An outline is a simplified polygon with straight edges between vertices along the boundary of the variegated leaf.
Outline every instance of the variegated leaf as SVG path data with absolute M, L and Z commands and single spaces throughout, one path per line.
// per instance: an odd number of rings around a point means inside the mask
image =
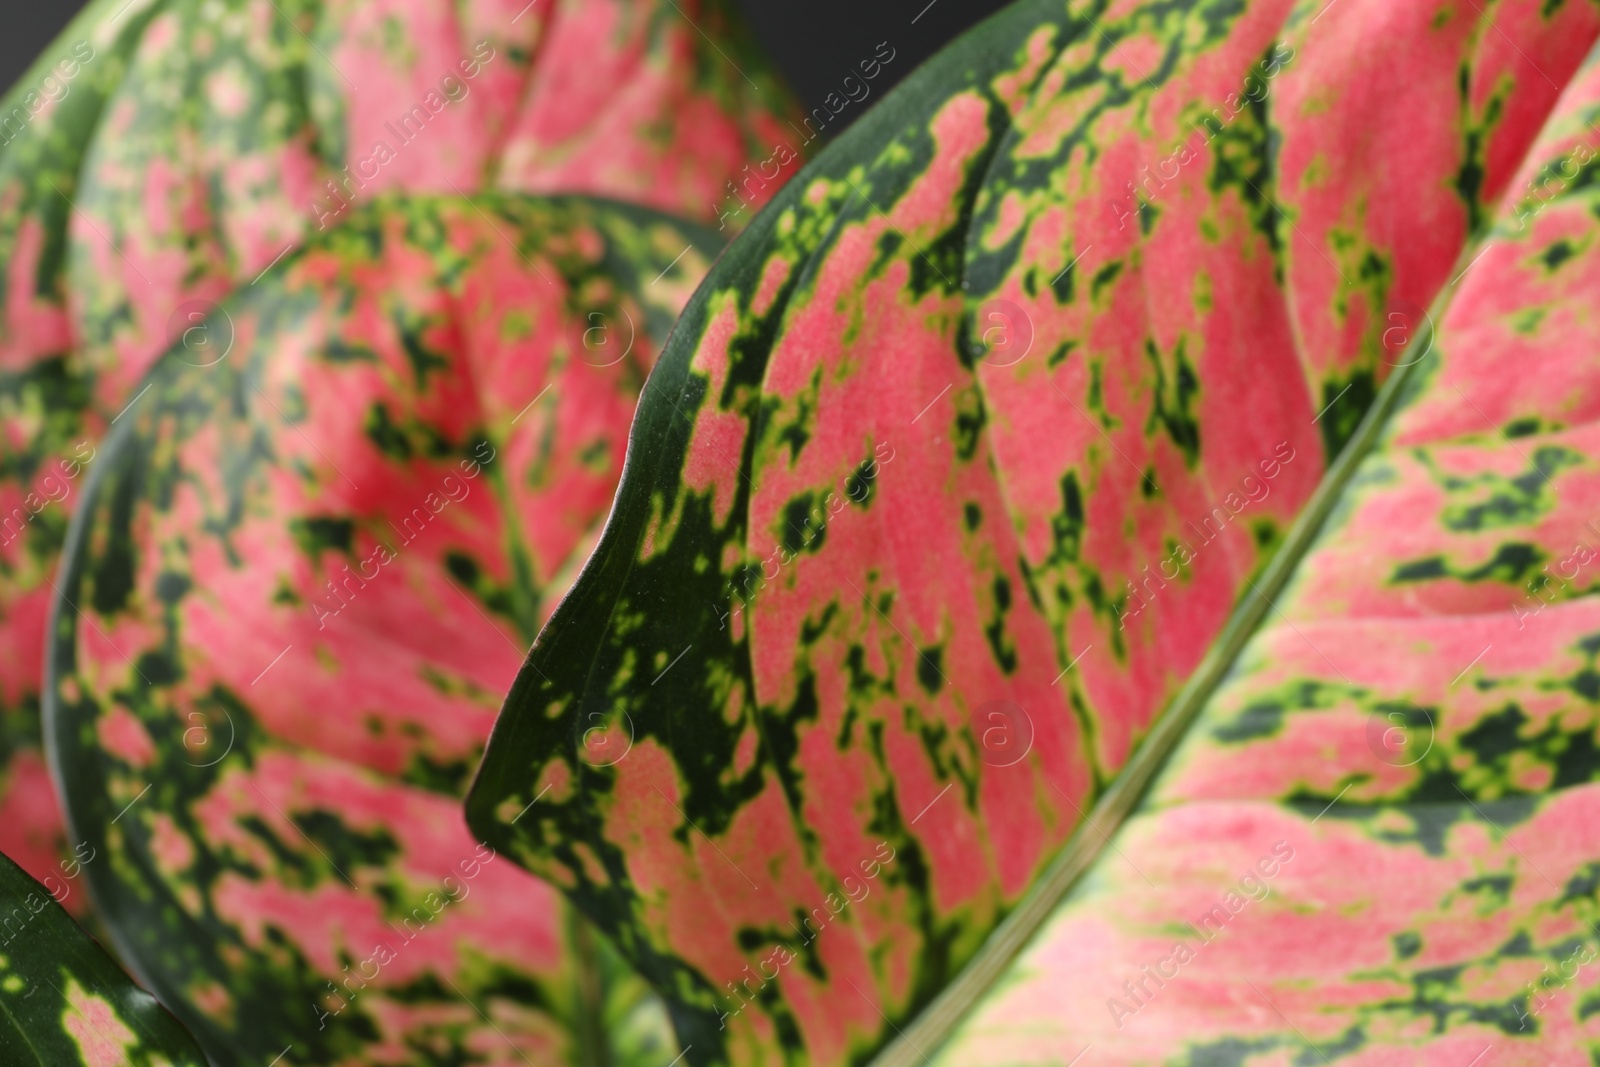
M 102 448 L 88 478 L 59 587 L 46 706 L 47 740 L 75 837 L 104 856 L 84 869 L 119 949 L 221 1062 L 444 1064 L 663 1062 L 675 1053 L 661 1006 L 557 896 L 469 835 L 459 804 L 502 694 L 615 489 L 634 400 L 669 326 L 717 247 L 713 233 L 611 201 L 484 194 L 473 199 L 389 196 L 375 200 L 222 304 L 202 328 L 225 340 L 208 360 L 180 342 L 157 367 Z
M 1592 56 L 1563 97 L 1501 202 L 1490 238 L 1468 254 L 1437 323 L 1408 352 L 1392 415 L 1376 419 L 1325 487 L 1326 503 L 1304 526 L 1307 547 L 1247 604 L 1262 620 L 1217 658 L 1228 670 L 1214 690 L 1195 694 L 1198 715 L 1142 804 L 1013 963 L 992 973 L 993 985 L 932 1063 L 1056 1065 L 1088 1048 L 1083 1064 L 1176 1065 L 1293 1062 L 1582 1065 L 1600 1056 L 1595 960 L 1600 938 L 1600 601 L 1600 433 L 1600 326 L 1593 315 L 1600 286 L 1600 195 L 1595 184 L 1600 65 Z M 909 1046 L 889 1063 L 924 1062 Z
M 39 884 L 7 857 L 0 855 L 0 929 L 6 935 L 0 945 L 0 1057 L 10 1067 L 205 1067 L 207 1061 L 193 1039 L 156 1000 L 133 983 L 100 946 L 81 930 L 57 901 L 66 898 L 60 889 Z
M 40 748 L 39 687 L 54 573 L 72 505 L 104 422 L 90 410 L 89 386 L 72 354 L 72 331 L 62 284 L 70 203 L 58 190 L 71 191 L 107 97 L 116 89 L 150 14 L 150 5 L 136 3 L 113 22 L 122 2 L 94 0 L 0 103 L 0 258 L 4 263 L 4 300 L 0 312 L 0 530 L 0 752 L 0 849 L 40 879 L 54 875 L 63 854 L 60 817 Z M 54 103 L 40 88 L 47 76 L 67 91 Z M 75 912 L 85 899 L 81 893 L 65 900 Z
M 1167 738 L 1247 619 L 1291 528 L 1355 433 L 1437 297 L 1455 286 L 1483 228 L 1600 31 L 1600 6 L 1572 3 L 1024 0 L 972 31 L 909 79 L 798 176 L 732 246 L 691 301 L 641 401 L 619 498 L 593 560 L 541 636 L 504 709 L 467 810 L 478 834 L 570 893 L 670 1000 L 690 1060 L 708 1063 L 857 1063 L 933 1004 L 900 1050 L 910 1060 L 982 991 L 1132 804 Z M 1404 541 L 1416 526 L 1386 513 L 1374 529 Z M 1039 1062 L 1068 1062 L 1081 1046 L 1041 1045 Z M 1074 1018 L 1075 1007 L 1050 1000 L 1050 1020 Z
M 37 706 L 49 583 L 67 521 L 101 436 L 129 402 L 157 354 L 178 339 L 202 362 L 226 343 L 202 326 L 217 301 L 384 189 L 469 196 L 489 189 L 610 195 L 736 229 L 797 164 L 791 159 L 778 175 L 752 175 L 747 161 L 772 158 L 776 141 L 805 150 L 785 120 L 792 107 L 721 0 L 461 0 L 95 0 L 0 104 L 0 256 L 5 265 L 0 322 L 0 727 L 7 783 L 0 795 L 0 845 L 40 877 L 57 863 L 59 823 L 38 752 Z

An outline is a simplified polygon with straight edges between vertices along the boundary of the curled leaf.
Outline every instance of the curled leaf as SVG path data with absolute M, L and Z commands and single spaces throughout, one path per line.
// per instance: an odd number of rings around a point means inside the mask
M 553 888 L 537 883 L 469 834 L 458 805 L 498 704 L 535 630 L 564 591 L 560 578 L 612 496 L 634 400 L 669 325 L 716 247 L 709 233 L 643 209 L 593 199 L 382 197 L 219 307 L 204 327 L 231 342 L 203 361 L 180 343 L 161 362 L 94 462 L 59 585 L 47 706 L 48 742 L 74 836 L 105 856 L 85 869 L 120 951 L 218 1058 L 304 1063 L 575 1062 L 613 1039 L 594 1022 L 628 1003 L 645 1010 L 632 1041 L 639 1056 L 664 1052 L 670 1041 L 659 1007 L 575 927 Z

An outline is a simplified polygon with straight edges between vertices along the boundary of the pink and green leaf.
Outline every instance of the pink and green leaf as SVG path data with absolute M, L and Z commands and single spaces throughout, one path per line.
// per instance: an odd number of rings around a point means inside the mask
M 7 857 L 0 855 L 0 925 L 6 936 L 0 947 L 0 1056 L 9 1067 L 203 1067 L 208 1062 L 194 1040 L 154 998 L 134 984 L 105 951 L 82 930 L 58 902 L 67 898 L 65 884 L 41 885 Z M 91 864 L 97 857 L 92 853 L 82 853 Z
M 938 1064 L 1055 1064 L 1087 1045 L 1119 1064 L 1190 1064 L 1349 1056 L 1350 1062 L 1582 1064 L 1600 1052 L 1593 1012 L 1600 898 L 1596 733 L 1600 730 L 1600 616 L 1594 594 L 1600 549 L 1600 450 L 1594 418 L 1600 387 L 1594 371 L 1597 208 L 1592 147 L 1600 106 L 1600 65 L 1591 59 L 1572 81 L 1495 213 L 1496 224 L 1446 297 L 1438 328 L 1418 340 L 1396 410 L 1346 463 L 1330 513 L 1315 527 L 1264 616 L 1127 825 L 934 1058 Z M 921 1062 L 909 1048 L 892 1062 Z
M 787 174 L 751 180 L 744 162 L 771 156 L 776 139 L 797 144 L 784 120 L 793 108 L 732 13 L 720 0 L 541 0 L 536 4 L 506 0 L 96 0 L 0 104 L 0 301 L 0 739 L 0 846 L 41 877 L 57 861 L 60 827 L 38 746 L 39 675 L 53 572 L 86 465 L 160 353 L 180 338 L 202 362 L 227 342 L 201 325 L 219 300 L 383 189 L 464 196 L 490 190 L 607 194 L 735 229 L 747 219 L 732 207 L 765 200 Z M 38 89 L 48 75 L 65 95 L 41 104 Z
M 702 1063 L 849 1063 L 868 1057 L 924 1013 L 897 1056 L 965 1010 L 1038 923 L 1138 797 L 1142 782 L 1240 636 L 1266 613 L 1256 590 L 1287 573 L 1344 475 L 1328 475 L 1362 423 L 1393 409 L 1381 392 L 1437 297 L 1454 286 L 1507 191 L 1532 176 L 1528 153 L 1600 31 L 1595 4 L 1474 3 L 1096 3 L 1021 2 L 980 26 L 917 72 L 788 185 L 719 261 L 687 307 L 641 400 L 620 495 L 593 558 L 540 637 L 506 704 L 467 808 L 476 833 L 571 895 L 668 999 L 690 1059 Z M 1434 477 L 1325 552 L 1354 573 L 1393 543 L 1427 542 L 1418 500 L 1464 516 L 1539 508 L 1526 464 L 1502 455 L 1491 468 L 1457 457 L 1407 461 Z M 1462 529 L 1439 548 L 1438 597 L 1487 595 L 1472 575 L 1494 533 Z M 1566 354 L 1548 387 L 1522 383 L 1519 412 L 1587 410 L 1586 373 Z M 1333 574 L 1308 602 L 1337 613 L 1348 600 L 1417 603 L 1417 582 L 1393 590 Z M 1506 292 L 1489 321 L 1525 340 L 1544 316 Z M 1076 1014 L 1046 981 L 1028 992 L 1068 1029 Z M 1040 1062 L 1069 1062 L 1083 1042 L 1029 1046 Z M 1570 505 L 1539 520 L 1553 531 L 1577 527 Z M 1377 108 L 1375 98 L 1404 84 L 1405 107 Z M 1586 485 L 1576 460 L 1549 475 Z M 1133 901 L 1127 878 L 1107 892 Z M 1487 370 L 1477 388 L 1504 392 Z
M 672 321 L 718 247 L 710 231 L 612 201 L 488 194 L 470 198 L 384 195 L 222 303 L 203 327 L 232 344 L 209 360 L 179 342 L 158 365 L 95 459 L 71 536 L 53 622 L 46 738 L 73 835 L 106 857 L 87 869 L 99 911 L 129 963 L 221 1059 L 322 1063 L 666 1062 L 675 1052 L 662 1008 L 558 896 L 470 835 L 459 804 L 503 693 L 613 493 L 636 396 Z
M 40 748 L 39 685 L 52 589 L 50 585 L 85 459 L 92 459 L 101 424 L 89 411 L 89 388 L 72 353 L 72 330 L 63 286 L 70 205 L 60 191 L 71 192 L 105 103 L 127 69 L 129 58 L 150 15 L 149 5 L 136 5 L 112 22 L 122 3 L 96 0 L 77 17 L 0 104 L 0 226 L 0 261 L 4 262 L 0 311 L 0 741 L 0 849 L 38 878 L 51 874 L 63 852 L 60 817 Z M 37 89 L 48 75 L 68 90 L 58 101 L 49 104 Z M 67 904 L 76 911 L 85 899 L 79 894 Z M 36 115 L 27 101 L 35 93 Z

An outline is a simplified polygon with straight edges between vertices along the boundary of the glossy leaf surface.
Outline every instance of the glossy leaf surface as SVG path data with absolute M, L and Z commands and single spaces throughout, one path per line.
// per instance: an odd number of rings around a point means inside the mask
M 734 244 L 691 301 L 641 402 L 617 504 L 594 558 L 539 640 L 506 705 L 467 810 L 477 833 L 571 894 L 668 998 L 691 1059 L 704 1063 L 850 1063 L 879 1050 L 957 976 L 1015 908 L 1039 918 L 1038 888 L 1104 846 L 1096 803 L 1123 812 L 1139 792 L 1126 767 L 1258 582 L 1439 295 L 1464 263 L 1600 29 L 1595 4 L 1474 3 L 1097 2 L 1017 3 L 945 50 L 801 173 Z M 1369 536 L 1410 537 L 1415 524 L 1386 515 Z M 1039 1049 L 1040 1062 L 1068 1062 L 1082 1045 Z M 1053 1021 L 1074 1013 L 1041 991 Z
M 61 893 L 37 883 L 10 859 L 0 855 L 0 922 L 6 934 L 0 957 L 0 1058 L 13 1067 L 204 1067 L 207 1061 L 191 1037 L 155 999 L 137 987 L 54 899 Z
M 459 804 L 502 694 L 613 494 L 634 401 L 668 327 L 718 246 L 713 233 L 611 201 L 487 194 L 476 198 L 383 196 L 243 289 L 202 324 L 216 342 L 206 360 L 180 342 L 157 367 L 96 458 L 73 529 L 55 617 L 46 729 L 72 832 L 106 857 L 85 869 L 122 955 L 221 1060 L 383 1064 L 632 1062 L 673 1056 L 662 1010 L 561 903 L 558 895 L 469 835 Z

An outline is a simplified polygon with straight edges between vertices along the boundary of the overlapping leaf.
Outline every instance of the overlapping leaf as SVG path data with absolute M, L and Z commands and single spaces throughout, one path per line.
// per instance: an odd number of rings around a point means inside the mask
M 507 703 L 468 808 L 476 832 L 570 893 L 668 997 L 692 1061 L 847 1063 L 879 1049 L 984 947 L 991 971 L 1103 841 L 1085 810 L 1126 811 L 1150 762 L 1128 776 L 1129 756 L 1206 660 L 1241 596 L 1246 600 L 1440 290 L 1446 287 L 1600 29 L 1595 5 L 1461 2 L 1312 4 L 1039 0 L 1008 8 L 919 71 L 783 191 L 719 263 L 691 302 L 645 394 L 632 434 L 630 468 L 598 552 L 543 634 Z M 1071 1016 L 1042 983 L 1030 1005 Z M 1064 1063 L 1080 1050 L 1050 1044 L 1038 1056 Z M 1385 537 L 1411 537 L 1412 525 L 1384 518 Z
M 188 1033 L 149 994 L 138 988 L 105 952 L 82 931 L 57 901 L 66 898 L 60 889 L 41 886 L 5 856 L 0 856 L 0 922 L 6 935 L 0 959 L 0 1056 L 13 1067 L 204 1067 L 207 1061 Z
M 128 59 L 149 16 L 149 5 L 136 4 L 111 23 L 120 4 L 95 0 L 62 36 L 66 48 L 48 50 L 0 106 L 0 133 L 8 138 L 0 150 L 0 257 L 4 262 L 5 301 L 0 316 L 0 623 L 0 755 L 4 761 L 0 849 L 41 879 L 52 872 L 61 853 L 60 818 L 44 765 L 39 738 L 39 685 L 53 572 L 86 459 L 91 462 L 102 423 L 90 410 L 89 387 L 71 355 L 72 341 L 63 286 L 69 202 L 57 190 L 70 191 L 105 101 L 126 70 Z M 53 105 L 41 87 L 46 76 L 67 91 Z M 15 121 L 19 108 L 27 121 Z
M 746 79 L 738 26 L 716 1 L 674 10 L 651 0 L 559 4 L 480 0 L 462 6 L 415 0 L 390 5 L 346 0 L 168 0 L 140 40 L 128 73 L 115 89 L 81 175 L 69 278 L 75 328 L 102 393 L 119 399 L 181 325 L 167 323 L 184 301 L 212 299 L 256 275 L 288 246 L 338 223 L 350 207 L 384 190 L 468 194 L 489 188 L 611 196 L 700 221 L 717 221 L 745 162 L 770 155 L 775 138 L 793 139 L 783 122 L 787 99 L 754 62 L 759 83 Z M 779 183 L 760 181 L 742 195 L 760 204 Z M 722 38 L 743 63 L 717 53 Z
M 6 265 L 0 320 L 0 418 L 5 436 L 0 502 L 0 708 L 8 763 L 0 846 L 41 876 L 57 861 L 59 825 L 37 750 L 37 701 L 49 580 L 86 463 L 158 354 L 180 336 L 202 362 L 219 343 L 200 326 L 216 301 L 383 189 L 472 196 L 486 189 L 612 195 L 734 229 L 782 180 L 746 174 L 746 161 L 771 157 L 777 139 L 800 146 L 784 121 L 788 100 L 747 46 L 736 18 L 717 0 L 661 4 L 648 0 L 472 0 L 458 4 L 432 0 L 96 0 L 49 49 L 0 106 L 0 258 Z
M 1600 754 L 1600 605 L 1594 597 L 1600 553 L 1600 364 L 1596 364 L 1600 197 L 1595 186 L 1600 67 L 1591 57 L 1513 183 L 1494 231 L 1453 290 L 1437 331 L 1419 341 L 1403 399 L 1368 453 L 1354 457 L 1334 510 L 1135 816 L 933 1063 L 1056 1064 L 1090 1044 L 1097 1058 L 1128 1064 L 1243 1062 L 1587 1063 L 1600 1053 L 1594 1013 L 1600 901 Z M 922 1062 L 909 1048 L 897 1062 Z
M 383 1064 L 628 1062 L 673 1056 L 662 1010 L 546 887 L 469 836 L 459 800 L 523 650 L 562 592 L 621 473 L 623 433 L 661 340 L 716 248 L 715 234 L 616 202 L 484 194 L 474 199 L 383 196 L 245 288 L 202 325 L 214 342 L 205 360 L 180 342 L 159 365 L 96 458 L 75 524 L 55 617 L 46 727 L 73 834 L 106 857 L 87 868 L 100 910 L 126 959 L 221 1060 Z

